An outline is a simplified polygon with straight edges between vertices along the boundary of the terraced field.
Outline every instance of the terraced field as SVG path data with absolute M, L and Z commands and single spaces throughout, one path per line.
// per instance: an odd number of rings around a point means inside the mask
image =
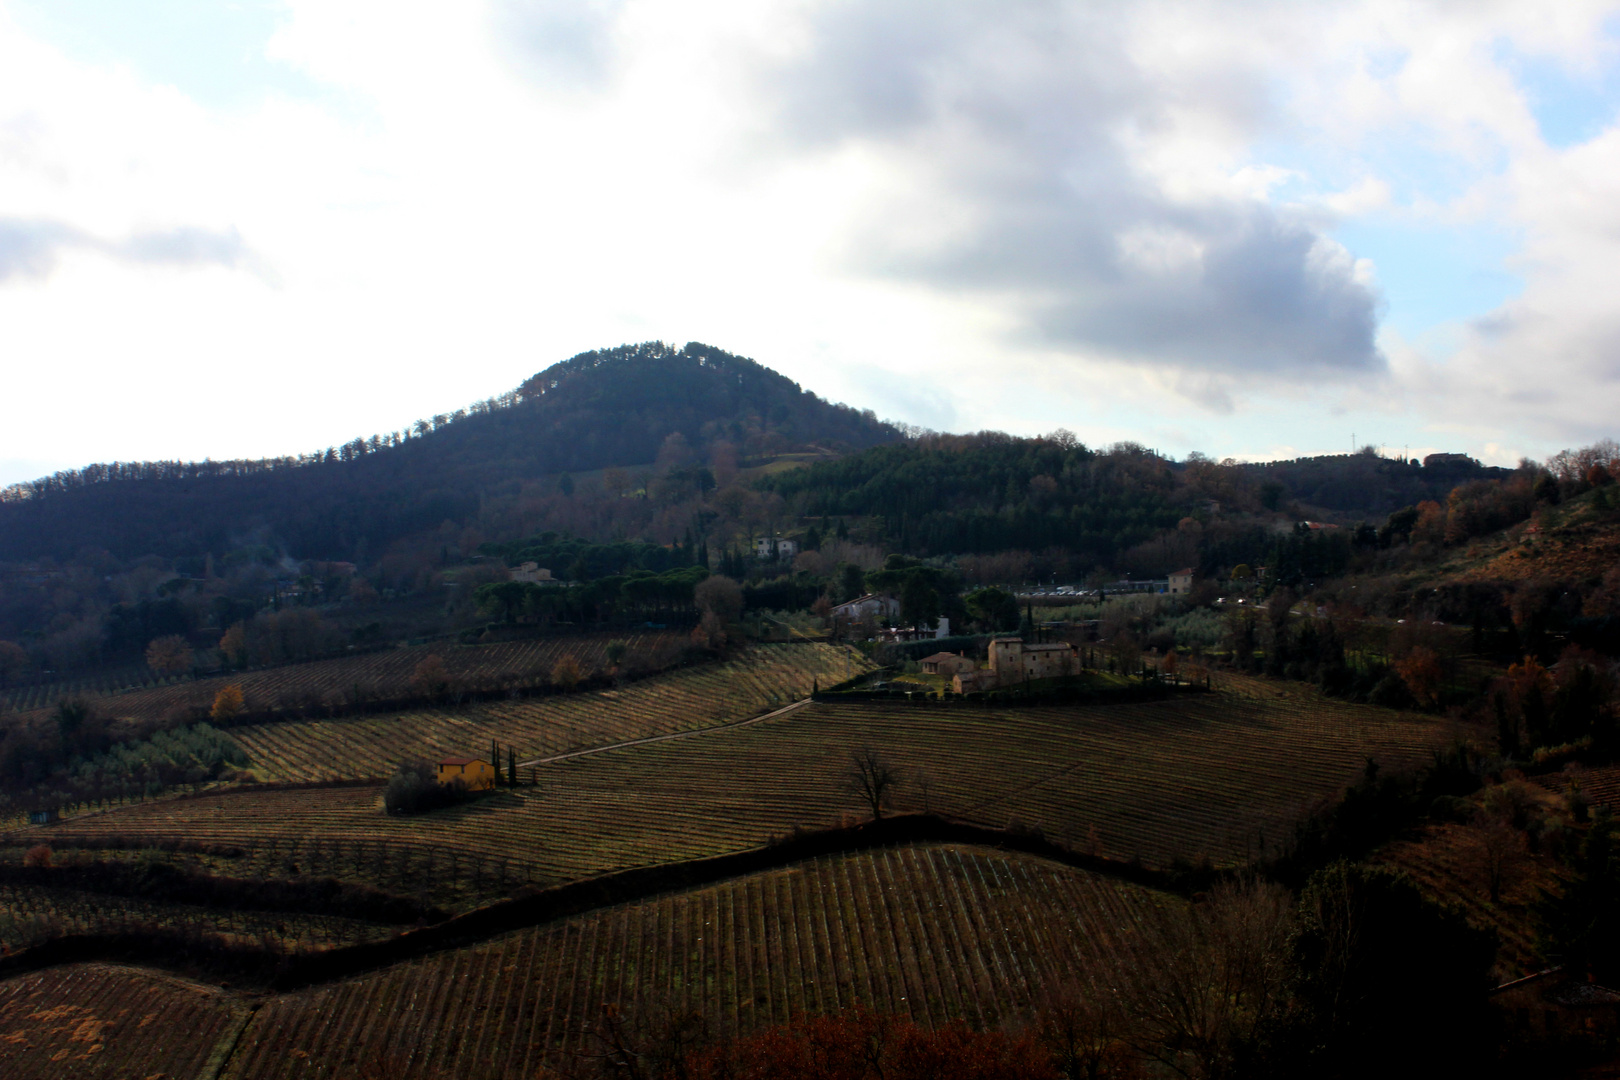
M 740 720 L 808 695 L 817 679 L 824 685 L 871 668 L 865 658 L 846 648 L 818 643 L 756 646 L 726 663 L 684 669 L 610 690 L 410 712 L 400 716 L 285 722 L 232 729 L 231 735 L 248 751 L 260 776 L 279 782 L 389 776 L 401 761 L 450 755 L 483 756 L 493 738 L 525 759 L 660 734 L 694 730 Z
M 832 824 L 865 812 L 843 783 L 852 750 L 871 747 L 906 770 L 895 804 L 998 827 L 1017 822 L 1082 850 L 1162 867 L 1178 857 L 1235 865 L 1286 837 L 1299 813 L 1356 779 L 1370 756 L 1387 767 L 1426 761 L 1432 749 L 1466 732 L 1439 718 L 1323 701 L 1306 689 L 1235 680 L 1216 693 L 1125 705 L 996 710 L 944 705 L 812 704 L 755 725 L 576 757 L 535 768 L 539 786 L 502 790 L 479 802 L 414 818 L 390 818 L 381 812 L 381 784 L 342 787 L 242 790 L 131 807 L 59 823 L 48 834 L 89 844 L 135 834 L 152 840 L 202 838 L 247 849 L 235 872 L 274 872 L 279 865 L 406 890 L 430 879 L 436 903 L 460 907 L 527 881 L 551 883 L 613 870 L 745 849 L 800 827 Z M 27 827 L 0 838 L 11 844 L 31 843 L 43 833 Z
M 399 928 L 332 916 L 246 911 L 109 896 L 74 890 L 0 884 L 0 946 L 7 950 L 24 948 L 60 934 L 119 932 L 153 927 L 216 936 L 232 944 L 267 945 L 285 952 L 314 950 L 388 937 Z
M 105 675 L 55 686 L 13 692 L 17 709 L 51 707 L 67 686 L 93 697 L 104 713 L 126 719 L 161 721 L 180 708 L 210 706 L 221 687 L 235 684 L 242 689 L 249 708 L 304 708 L 314 710 L 339 706 L 355 696 L 392 697 L 408 694 L 415 667 L 430 654 L 439 656 L 453 685 L 489 687 L 546 679 L 561 659 L 572 656 L 586 675 L 609 667 L 604 650 L 610 641 L 625 640 L 629 660 L 677 651 L 686 643 L 680 634 L 656 632 L 624 635 L 597 634 L 471 646 L 439 643 L 366 653 L 356 656 L 286 665 L 197 680 L 158 681 L 112 694 Z M 122 675 L 131 682 L 118 682 L 120 689 L 137 680 L 152 680 L 150 672 L 130 668 Z
M 1593 806 L 1605 806 L 1612 810 L 1620 809 L 1620 765 L 1609 765 L 1566 772 L 1546 773 L 1531 777 L 1532 782 L 1561 798 L 1578 788 L 1590 801 Z
M 628 1016 L 692 1009 L 702 1011 L 720 1031 L 745 1031 L 802 1013 L 824 1013 L 861 1004 L 933 1026 L 959 1016 L 985 1028 L 1029 1010 L 1047 990 L 1085 976 L 1121 948 L 1138 924 L 1170 901 L 1146 890 L 1045 861 L 972 848 L 929 845 L 834 857 L 587 915 L 268 1002 L 254 1017 L 222 1075 L 235 1080 L 355 1075 L 364 1066 L 397 1078 L 453 1076 L 532 1077 L 549 1051 L 576 1049 L 604 1003 L 616 1005 Z
M 214 1075 L 213 1068 L 224 1059 L 250 1012 L 241 1002 L 220 991 L 148 971 L 97 964 L 53 968 L 0 982 L 0 1074 L 11 1080 L 43 1080 L 47 1078 L 189 1078 Z

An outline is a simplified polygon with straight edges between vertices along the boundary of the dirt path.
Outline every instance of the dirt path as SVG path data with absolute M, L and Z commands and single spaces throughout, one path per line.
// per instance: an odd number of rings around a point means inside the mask
M 688 731 L 677 732 L 647 737 L 545 757 L 518 762 L 520 768 L 552 763 L 624 748 L 707 735 L 754 725 L 789 713 L 811 703 L 812 698 L 805 698 L 771 712 L 741 720 Z

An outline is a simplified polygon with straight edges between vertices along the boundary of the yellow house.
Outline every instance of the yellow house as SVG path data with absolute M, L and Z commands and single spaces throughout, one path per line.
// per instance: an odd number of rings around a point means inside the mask
M 470 790 L 489 790 L 496 787 L 498 778 L 495 767 L 488 760 L 451 757 L 442 760 L 438 763 L 437 780 L 439 784 L 448 784 L 459 778 Z

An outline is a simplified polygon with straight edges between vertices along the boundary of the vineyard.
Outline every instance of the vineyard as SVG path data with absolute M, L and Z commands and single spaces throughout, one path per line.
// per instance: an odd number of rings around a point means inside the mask
M 702 889 L 605 910 L 276 1000 L 259 1009 L 222 1075 L 237 1080 L 347 1075 L 365 1062 L 389 1077 L 485 1076 L 532 1077 L 548 1052 L 576 1050 L 605 1003 L 635 1018 L 662 1011 L 700 1010 L 721 1033 L 745 1031 L 802 1013 L 828 1013 L 860 1004 L 935 1026 L 958 1016 L 986 1029 L 1030 1010 L 1044 995 L 1120 949 L 1139 922 L 1167 901 L 1146 890 L 1040 860 L 955 846 L 923 846 L 827 858 Z
M 113 1080 L 135 1077 L 187 1078 L 214 1075 L 211 1070 L 229 1051 L 250 1011 L 225 993 L 155 973 L 97 964 L 56 967 L 0 982 L 0 1075 L 26 1080 L 48 1077 L 106 1077 Z
M 152 845 L 198 837 L 244 849 L 232 874 L 282 876 L 294 871 L 368 882 L 393 892 L 425 891 L 436 905 L 463 910 L 525 883 L 551 884 L 609 871 L 741 850 L 803 827 L 826 826 L 865 812 L 843 783 L 852 750 L 871 746 L 904 770 L 895 806 L 941 813 L 991 827 L 1022 826 L 1084 851 L 1163 867 L 1180 858 L 1232 865 L 1278 847 L 1302 812 L 1356 780 L 1370 756 L 1388 767 L 1420 763 L 1463 731 L 1445 720 L 1323 700 L 1306 688 L 1235 680 L 1216 693 L 1121 705 L 1045 707 L 1003 711 L 943 705 L 812 704 L 755 725 L 561 760 L 531 770 L 539 785 L 499 791 L 477 802 L 408 819 L 383 814 L 380 784 L 309 788 L 243 788 L 88 815 L 50 827 L 49 835 L 83 846 L 119 845 L 133 835 Z M 29 827 L 0 838 L 24 846 L 43 834 Z M 480 727 L 467 736 L 474 746 L 491 735 Z M 267 745 L 253 748 L 260 761 L 272 753 Z M 266 733 L 307 725 L 277 725 Z
M 17 710 L 48 708 L 67 693 L 95 695 L 98 708 L 119 718 L 157 722 L 189 709 L 208 709 L 224 685 L 240 686 L 250 710 L 272 709 L 318 713 L 338 710 L 369 699 L 393 699 L 411 695 L 415 668 L 429 656 L 440 656 L 451 688 L 486 689 L 546 681 L 561 660 L 571 657 L 585 676 L 610 668 L 605 649 L 611 640 L 627 642 L 625 665 L 657 660 L 660 667 L 685 646 L 685 638 L 677 634 L 653 632 L 623 636 L 601 635 L 550 638 L 485 645 L 463 646 L 441 643 L 371 652 L 350 657 L 286 665 L 197 680 L 179 679 L 130 688 L 134 678 L 154 679 L 145 669 L 131 669 L 120 677 L 98 676 L 72 683 L 19 689 L 7 696 Z
M 266 780 L 291 781 L 387 776 L 403 761 L 452 755 L 483 755 L 492 740 L 515 747 L 519 757 L 530 758 L 661 734 L 694 730 L 744 719 L 808 695 L 817 679 L 824 685 L 870 668 L 869 662 L 851 650 L 823 644 L 759 645 L 724 663 L 684 669 L 615 689 L 409 712 L 402 716 L 288 722 L 244 727 L 231 731 Z
M 144 663 L 105 667 L 74 677 L 0 690 L 0 713 L 38 709 L 53 705 L 63 697 L 100 697 L 150 685 L 156 686 L 162 681 Z
M 283 952 L 321 949 L 386 937 L 397 928 L 331 916 L 243 911 L 194 905 L 153 902 L 138 898 L 108 896 L 74 890 L 0 885 L 0 947 L 13 951 L 61 934 L 101 933 L 156 929 L 187 934 L 213 935 L 228 943 L 270 948 Z
M 1601 806 L 1608 807 L 1611 811 L 1620 809 L 1620 766 L 1610 765 L 1576 771 L 1541 774 L 1531 778 L 1535 784 L 1559 796 L 1565 796 L 1577 790 L 1584 794 L 1593 807 Z

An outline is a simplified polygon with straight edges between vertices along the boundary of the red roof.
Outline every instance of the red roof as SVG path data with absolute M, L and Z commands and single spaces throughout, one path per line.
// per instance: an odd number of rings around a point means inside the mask
M 466 766 L 474 763 L 479 759 L 470 759 L 458 757 L 451 757 L 440 760 L 439 767 L 452 766 Z

